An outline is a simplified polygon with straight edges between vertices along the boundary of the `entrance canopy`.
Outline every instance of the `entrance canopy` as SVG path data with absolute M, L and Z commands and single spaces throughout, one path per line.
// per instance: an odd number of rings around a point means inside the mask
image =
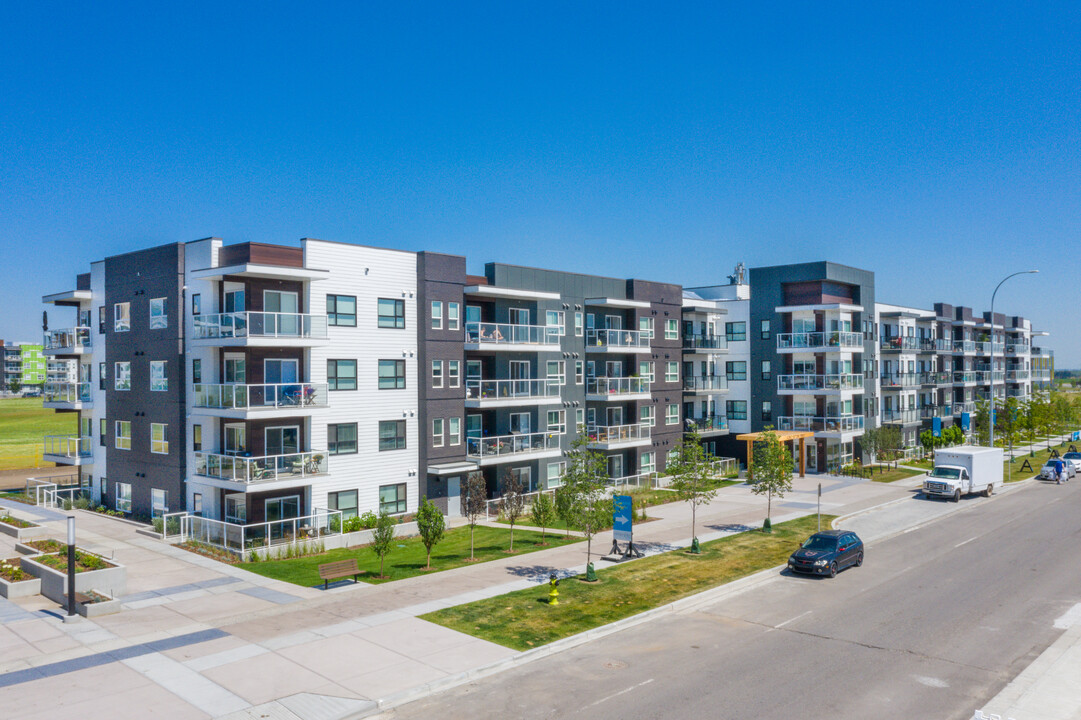
M 805 470 L 806 458 L 804 450 L 806 438 L 811 438 L 815 435 L 813 431 L 779 431 L 771 431 L 776 438 L 782 442 L 798 441 L 799 448 L 798 452 L 799 460 L 799 474 L 801 478 L 805 477 Z M 748 478 L 751 480 L 753 460 L 753 443 L 764 439 L 765 432 L 756 432 L 754 433 L 746 433 L 737 435 L 737 440 L 744 440 L 747 444 L 747 458 Z

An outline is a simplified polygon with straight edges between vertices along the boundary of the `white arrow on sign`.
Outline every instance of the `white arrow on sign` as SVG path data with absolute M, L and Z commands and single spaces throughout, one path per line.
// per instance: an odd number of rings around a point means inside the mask
M 615 517 L 615 519 L 618 523 L 625 523 L 629 522 L 630 519 L 625 516 L 619 515 Z

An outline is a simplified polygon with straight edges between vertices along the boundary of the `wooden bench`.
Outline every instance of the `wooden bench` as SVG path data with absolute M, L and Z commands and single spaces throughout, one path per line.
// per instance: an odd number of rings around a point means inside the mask
M 319 577 L 324 580 L 324 589 L 327 590 L 329 580 L 352 576 L 355 584 L 360 573 L 356 558 L 347 560 L 333 562 L 319 565 L 318 570 Z

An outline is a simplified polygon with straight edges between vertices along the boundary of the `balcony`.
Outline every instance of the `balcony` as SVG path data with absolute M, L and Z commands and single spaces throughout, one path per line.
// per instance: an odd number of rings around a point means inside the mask
M 465 406 L 473 408 L 488 408 L 556 404 L 561 401 L 558 384 L 552 381 L 543 379 L 511 379 L 495 380 L 475 379 L 466 381 L 466 395 Z
M 964 413 L 972 414 L 976 412 L 976 404 L 973 402 L 969 402 L 965 403 L 954 403 L 952 407 L 953 415 L 958 416 Z
M 964 341 L 954 341 L 953 346 L 953 352 L 957 354 L 975 354 L 976 348 L 976 344 L 974 341 L 966 340 Z
M 232 418 L 265 417 L 286 417 L 306 414 L 310 411 L 328 407 L 328 384 L 298 383 L 280 384 L 194 384 L 194 400 L 192 406 L 198 414 Z
M 310 478 L 328 475 L 327 451 L 309 451 L 297 453 L 256 457 L 248 457 L 195 451 L 194 475 L 213 481 L 209 484 L 228 489 L 240 489 L 246 492 L 255 492 L 295 486 Z
M 1031 373 L 1027 370 L 1009 370 L 1005 372 L 1007 381 L 1016 382 L 1023 381 L 1029 379 Z
M 896 423 L 907 424 L 918 423 L 921 419 L 921 415 L 919 410 L 915 408 L 907 409 L 884 409 L 882 413 L 882 422 L 887 423 Z
M 1028 392 L 1023 388 L 1007 388 L 1007 396 L 1017 398 L 1024 398 L 1028 397 Z
M 87 354 L 91 352 L 91 330 L 88 326 L 48 331 L 44 336 L 44 354 L 50 356 L 62 356 Z
M 540 432 L 476 438 L 474 437 L 467 438 L 466 456 L 477 461 L 481 466 L 527 458 L 559 457 L 562 453 L 559 434 Z
M 44 384 L 43 397 L 43 407 L 61 410 L 79 410 L 92 407 L 92 396 L 91 383 L 85 382 L 80 383 L 62 382 L 48 382 Z
M 727 351 L 727 341 L 725 335 L 718 335 L 699 334 L 695 335 L 683 335 L 683 349 L 685 353 L 709 353 Z
M 952 374 L 948 371 L 936 371 L 934 372 L 925 372 L 919 373 L 919 380 L 921 385 L 943 385 L 952 384 Z
M 711 435 L 721 433 L 728 433 L 728 418 L 723 416 L 710 415 L 701 417 L 691 417 L 685 418 L 685 432 L 697 431 L 700 435 Z
M 923 405 L 919 410 L 921 419 L 925 420 L 929 420 L 936 417 L 943 418 L 952 417 L 952 407 L 949 405 L 942 406 L 934 405 Z
M 977 375 L 975 371 L 955 371 L 953 374 L 953 382 L 956 384 L 973 384 L 977 382 Z
M 819 433 L 831 433 L 835 434 L 851 432 L 861 432 L 864 428 L 864 417 L 859 415 L 829 416 L 812 416 L 797 415 L 793 416 L 779 416 L 778 421 L 778 429 L 784 431 L 809 431 Z
M 790 352 L 811 351 L 818 351 L 837 352 L 841 351 L 862 352 L 864 345 L 862 333 L 844 332 L 810 332 L 808 333 L 778 333 L 777 338 L 777 350 Z
M 238 312 L 200 315 L 194 316 L 193 346 L 200 347 L 217 346 L 306 347 L 324 344 L 327 338 L 327 316 L 298 313 L 279 313 L 246 311 Z
M 688 376 L 684 378 L 683 385 L 683 392 L 701 394 L 709 394 L 722 392 L 726 392 L 728 389 L 726 376 L 722 375 L 720 376 Z
M 975 350 L 977 354 L 984 355 L 989 355 L 991 352 L 991 343 L 983 341 L 977 341 L 975 344 Z
M 591 329 L 586 331 L 586 353 L 649 353 L 651 336 L 648 332 L 618 329 Z
M 79 466 L 93 464 L 92 437 L 83 437 L 71 435 L 57 435 L 55 436 L 44 436 L 42 461 L 53 462 L 60 465 Z
M 1029 343 L 1021 341 L 1019 342 L 1007 342 L 1005 346 L 1005 354 L 1011 355 L 1024 354 L 1028 353 L 1029 349 Z
M 881 338 L 880 346 L 883 351 L 904 352 L 913 352 L 925 349 L 920 337 L 913 336 L 898 336 L 894 337 L 885 337 Z
M 1051 371 L 1049 370 L 1040 369 L 1032 371 L 1031 376 L 1032 379 L 1038 381 L 1042 381 L 1046 382 L 1051 380 Z
M 607 450 L 630 448 L 648 445 L 651 443 L 651 427 L 644 424 L 630 424 L 626 425 L 594 426 L 587 429 L 588 440 L 587 447 L 592 449 Z
M 895 389 L 916 387 L 921 384 L 921 379 L 919 374 L 915 373 L 895 373 L 893 374 L 883 374 L 881 378 L 881 387 L 884 389 Z
M 930 341 L 933 345 L 933 350 L 938 353 L 951 353 L 953 350 L 953 341 L 947 338 L 940 338 Z
M 622 378 L 618 377 L 594 377 L 587 378 L 586 393 L 586 400 L 599 402 L 633 400 L 648 400 L 650 396 L 651 381 L 647 378 L 633 377 Z
M 558 350 L 560 343 L 560 326 L 523 325 L 508 323 L 480 322 L 470 322 L 465 324 L 465 350 L 505 350 L 523 352 Z
M 833 393 L 845 391 L 855 391 L 863 389 L 863 374 L 794 374 L 778 376 L 778 392 L 782 394 L 821 393 Z

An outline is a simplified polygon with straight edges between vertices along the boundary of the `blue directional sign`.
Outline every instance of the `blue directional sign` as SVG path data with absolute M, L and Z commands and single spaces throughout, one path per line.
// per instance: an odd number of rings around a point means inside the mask
M 970 413 L 964 411 L 961 415 L 961 424 L 962 430 L 967 432 L 970 427 Z
M 1072 436 L 1072 441 L 1076 441 L 1081 440 L 1081 431 L 1073 431 Z
M 941 417 L 934 417 L 932 420 L 932 431 L 934 437 L 941 437 L 942 431 L 942 421 Z
M 632 500 L 631 496 L 623 495 L 615 495 L 613 498 L 613 539 L 618 542 L 632 542 L 632 523 L 633 515 Z

